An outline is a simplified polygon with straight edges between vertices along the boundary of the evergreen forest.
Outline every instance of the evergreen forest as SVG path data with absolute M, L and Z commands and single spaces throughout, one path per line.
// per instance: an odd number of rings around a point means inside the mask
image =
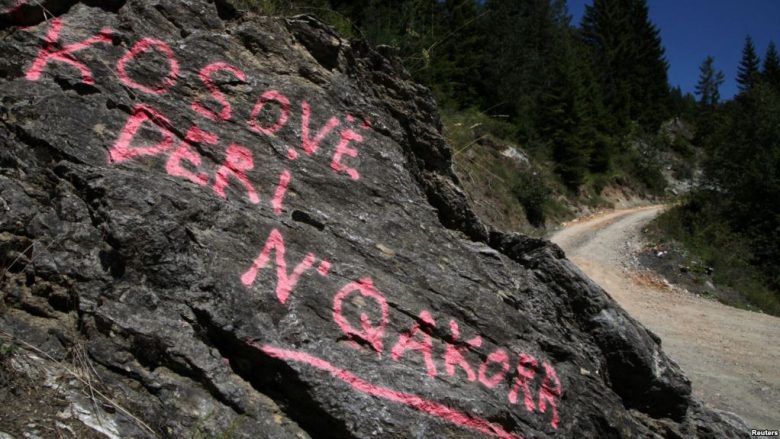
M 345 37 L 391 46 L 412 76 L 431 90 L 440 106 L 445 134 L 452 147 L 456 168 L 460 161 L 470 161 L 473 172 L 487 178 L 485 196 L 513 198 L 528 233 L 572 215 L 571 204 L 598 204 L 600 194 L 609 186 L 627 187 L 639 195 L 674 204 L 654 225 L 666 238 L 678 241 L 717 272 L 717 280 L 743 292 L 756 307 L 780 315 L 780 62 L 776 46 L 771 43 L 765 53 L 757 53 L 753 40 L 746 35 L 738 74 L 739 94 L 732 99 L 722 100 L 719 90 L 725 78 L 713 56 L 702 59 L 696 93 L 686 93 L 668 83 L 668 65 L 659 29 L 650 21 L 647 0 L 593 0 L 578 23 L 572 22 L 565 0 L 360 0 L 243 0 L 244 5 L 270 15 L 313 14 L 335 27 Z M 528 165 L 524 170 L 506 167 L 501 160 L 485 160 L 480 149 L 514 145 Z M 663 173 L 667 171 L 676 179 L 693 181 L 691 190 L 671 190 Z

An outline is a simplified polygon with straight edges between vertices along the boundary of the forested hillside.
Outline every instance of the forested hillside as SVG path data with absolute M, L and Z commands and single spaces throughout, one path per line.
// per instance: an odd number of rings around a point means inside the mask
M 775 45 L 770 43 L 763 60 L 757 55 L 752 40 L 746 37 L 737 80 L 741 91 L 734 99 L 724 103 L 719 102 L 718 87 L 723 81 L 723 74 L 715 68 L 711 56 L 703 62 L 697 90 L 699 98 L 698 107 L 685 116 L 696 121 L 698 132 L 695 142 L 705 149 L 704 177 L 696 189 L 677 207 L 658 220 L 657 226 L 664 237 L 681 241 L 692 254 L 715 271 L 715 280 L 744 294 L 751 304 L 776 315 L 780 314 L 780 227 L 780 92 L 780 63 Z
M 670 95 L 666 74 L 667 67 L 658 30 L 649 20 L 646 1 L 596 1 L 587 11 L 581 24 L 572 23 L 564 0 L 537 0 L 518 2 L 455 0 L 360 1 L 320 0 L 285 2 L 267 0 L 247 2 L 267 13 L 315 13 L 333 24 L 343 33 L 367 40 L 374 45 L 392 45 L 415 78 L 432 89 L 447 121 L 453 113 L 470 114 L 467 123 L 482 123 L 490 133 L 517 143 L 538 159 L 554 161 L 553 171 L 569 191 L 575 193 L 601 176 L 612 175 L 616 167 L 624 171 L 645 189 L 657 193 L 664 189 L 656 170 L 641 158 L 642 151 L 630 147 L 627 135 L 654 134 L 662 121 L 673 115 L 673 96 L 683 100 L 679 93 Z M 480 114 L 493 120 L 486 122 Z
M 667 188 L 669 177 L 697 183 L 680 205 L 662 218 L 656 228 L 664 238 L 680 241 L 706 266 L 714 267 L 718 280 L 741 291 L 753 305 L 778 313 L 780 225 L 780 65 L 774 44 L 760 58 L 748 36 L 739 73 L 740 94 L 724 103 L 718 92 L 724 78 L 712 56 L 703 60 L 695 96 L 668 85 L 668 66 L 658 28 L 649 20 L 647 0 L 595 0 L 587 7 L 580 23 L 572 23 L 565 0 L 528 0 L 523 2 L 462 0 L 351 1 L 347 0 L 247 0 L 246 6 L 271 14 L 314 13 L 335 26 L 342 34 L 378 45 L 391 45 L 415 79 L 431 88 L 443 114 L 444 132 L 451 145 L 466 186 L 504 208 L 483 209 L 513 227 L 520 216 L 530 227 L 541 227 L 572 215 L 570 199 L 581 205 L 597 205 L 606 186 L 626 187 L 643 196 L 678 195 L 678 191 Z

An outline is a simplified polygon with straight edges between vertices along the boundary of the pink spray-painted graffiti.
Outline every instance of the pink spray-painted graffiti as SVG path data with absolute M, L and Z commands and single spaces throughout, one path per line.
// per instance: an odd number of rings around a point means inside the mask
M 408 350 L 418 351 L 422 356 L 425 362 L 427 375 L 434 378 L 437 374 L 436 366 L 432 356 L 433 346 L 433 338 L 428 332 L 424 331 L 419 323 L 415 322 L 409 331 L 401 334 L 392 350 L 392 359 L 398 361 L 404 354 Z M 420 313 L 419 318 L 423 326 L 435 327 L 435 321 L 429 312 L 424 310 Z
M 435 316 L 429 310 L 421 310 L 406 331 L 391 330 L 392 315 L 388 300 L 371 277 L 365 276 L 339 287 L 332 299 L 332 317 L 335 327 L 353 348 L 371 352 L 382 361 L 420 363 L 429 380 L 438 377 L 443 369 L 450 380 L 462 380 L 497 392 L 502 382 L 508 390 L 506 402 L 545 417 L 554 430 L 560 422 L 558 408 L 563 390 L 558 374 L 550 363 L 523 352 L 517 353 L 498 347 L 489 352 L 483 352 L 483 338 L 478 334 L 462 335 L 458 322 L 449 318 L 449 337 L 442 341 L 432 335 L 439 327 Z M 254 206 L 266 198 L 250 179 L 257 166 L 251 147 L 221 139 L 198 122 L 190 123 L 186 130 L 176 129 L 169 115 L 147 103 L 138 103 L 133 108 L 114 142 L 108 149 L 108 165 L 115 166 L 136 160 L 163 159 L 166 174 L 210 191 L 219 199 L 227 199 L 229 187 Z M 245 128 L 254 135 L 275 138 L 297 117 L 300 121 L 300 145 L 286 147 L 286 163 L 293 163 L 302 156 L 315 157 L 330 146 L 331 153 L 327 166 L 334 172 L 355 181 L 361 179 L 359 147 L 372 124 L 367 120 L 357 121 L 354 115 L 317 117 L 306 98 L 294 103 L 280 90 L 268 89 L 259 94 L 244 123 Z M 356 391 L 403 405 L 451 423 L 500 438 L 519 438 L 494 423 L 418 396 L 370 383 L 328 361 L 304 352 L 247 342 L 269 356 L 284 361 L 305 364 L 339 379 Z M 270 231 L 259 253 L 239 278 L 247 290 L 275 275 L 275 296 L 281 306 L 290 306 L 295 289 L 302 280 L 316 273 L 321 279 L 329 276 L 334 264 L 310 252 L 303 254 L 290 272 L 284 236 L 276 227 Z M 138 40 L 117 59 L 114 72 L 122 85 L 150 96 L 161 96 L 177 86 L 182 69 L 171 46 L 163 40 L 145 37 Z M 81 41 L 68 43 L 59 40 L 65 23 L 59 17 L 51 20 L 43 44 L 25 75 L 29 81 L 39 81 L 52 63 L 61 63 L 71 67 L 83 84 L 95 85 L 95 75 L 88 65 L 75 56 L 80 52 L 112 44 L 114 32 L 106 28 Z M 214 61 L 195 71 L 210 100 L 197 97 L 186 108 L 211 123 L 233 121 L 237 112 L 217 78 L 230 77 L 245 84 L 249 78 L 241 68 L 222 61 Z M 148 51 L 163 56 L 167 63 L 163 72 L 149 83 L 133 77 L 134 68 Z M 294 179 L 291 169 L 282 169 L 277 182 L 267 198 L 274 215 L 284 214 L 284 199 Z M 213 150 L 224 144 L 222 161 L 209 168 L 200 152 L 205 146 Z M 174 133 L 185 133 L 181 140 Z M 155 140 L 148 141 L 150 132 Z
M 205 143 L 213 145 L 218 144 L 218 138 L 216 135 L 206 132 L 196 126 L 192 126 L 185 136 L 185 141 L 181 142 L 180 146 L 170 155 L 166 165 L 166 170 L 169 175 L 182 177 L 200 186 L 206 185 L 209 180 L 209 176 L 204 173 L 195 173 L 181 166 L 182 160 L 186 160 L 194 167 L 199 167 L 202 161 L 200 156 L 196 152 L 192 150 L 191 144 L 196 143 Z
M 163 41 L 152 38 L 142 38 L 118 61 L 116 67 L 118 76 L 121 82 L 127 86 L 144 92 L 150 94 L 163 94 L 170 88 L 175 85 L 178 77 L 179 65 L 171 48 Z M 132 79 L 127 71 L 127 64 L 131 62 L 140 54 L 152 50 L 156 50 L 162 52 L 168 61 L 169 65 L 169 71 L 166 77 L 162 79 L 161 83 L 153 86 L 147 86 L 139 83 Z
M 260 346 L 250 343 L 254 347 L 275 358 L 288 361 L 303 363 L 328 373 L 332 376 L 346 383 L 359 392 L 405 405 L 417 410 L 455 424 L 493 436 L 505 439 L 519 439 L 523 437 L 508 432 L 499 425 L 477 417 L 458 411 L 439 403 L 425 399 L 413 394 L 402 392 L 373 384 L 362 379 L 345 369 L 339 368 L 325 360 L 302 352 L 277 348 L 269 345 Z
M 133 109 L 108 154 L 108 163 L 114 165 L 143 157 L 166 156 L 165 169 L 169 175 L 181 178 L 199 186 L 209 187 L 217 197 L 226 199 L 228 187 L 235 187 L 252 204 L 259 204 L 262 197 L 250 178 L 249 171 L 255 169 L 254 153 L 247 146 L 227 142 L 224 152 L 224 162 L 210 174 L 201 168 L 203 159 L 194 146 L 198 144 L 217 145 L 221 139 L 196 124 L 187 129 L 183 141 L 176 143 L 174 128 L 170 117 L 149 104 L 139 103 Z M 262 92 L 256 102 L 246 123 L 246 128 L 257 135 L 274 137 L 292 120 L 294 110 L 299 110 L 301 134 L 299 149 L 309 156 L 315 155 L 329 136 L 335 132 L 339 141 L 334 145 L 329 167 L 336 173 L 345 174 L 354 181 L 361 177 L 357 168 L 343 163 L 346 159 L 353 160 L 358 158 L 360 151 L 352 146 L 364 142 L 364 137 L 348 127 L 353 125 L 354 117 L 348 113 L 346 128 L 337 132 L 342 123 L 338 117 L 332 116 L 320 127 L 313 126 L 313 109 L 305 99 L 296 107 L 281 91 L 272 89 Z M 175 86 L 180 78 L 180 64 L 173 49 L 163 40 L 146 37 L 138 40 L 117 60 L 115 68 L 117 78 L 126 87 L 151 95 L 163 95 Z M 101 30 L 98 34 L 78 42 L 64 43 L 59 39 L 65 23 L 59 18 L 55 18 L 48 29 L 43 46 L 25 74 L 29 81 L 38 81 L 51 63 L 65 63 L 78 71 L 82 84 L 95 85 L 94 74 L 87 64 L 77 59 L 75 54 L 102 44 L 111 44 L 114 31 L 107 28 Z M 220 106 L 215 110 L 197 97 L 190 103 L 190 110 L 209 121 L 223 122 L 233 120 L 234 107 L 215 81 L 217 75 L 229 75 L 245 83 L 248 78 L 243 69 L 218 60 L 199 69 L 198 78 L 210 96 Z M 132 66 L 142 61 L 140 55 L 152 51 L 163 56 L 167 63 L 162 73 L 149 85 L 132 76 Z M 270 199 L 271 208 L 277 216 L 284 212 L 284 198 L 294 178 L 290 169 L 283 169 Z M 152 144 L 136 144 L 143 130 L 157 131 L 161 139 Z M 289 146 L 287 157 L 291 162 L 299 158 L 298 149 Z M 275 118 L 271 123 L 259 121 L 265 110 L 275 114 Z M 357 129 L 370 130 L 370 122 L 364 120 Z
M 246 173 L 254 168 L 254 163 L 251 151 L 245 147 L 237 144 L 232 144 L 227 147 L 226 154 L 225 164 L 218 169 L 215 175 L 214 192 L 218 194 L 221 198 L 226 198 L 225 189 L 228 185 L 230 176 L 242 184 L 251 203 L 256 204 L 261 201 Z
M 213 74 L 220 71 L 227 71 L 243 82 L 247 81 L 246 74 L 238 68 L 229 64 L 222 62 L 217 62 L 208 65 L 201 69 L 199 76 L 201 80 L 212 95 L 213 99 L 223 106 L 222 110 L 218 113 L 205 107 L 202 103 L 197 100 L 192 102 L 192 109 L 196 112 L 207 118 L 215 121 L 220 120 L 226 121 L 231 119 L 232 115 L 232 106 L 214 82 L 212 78 Z
M 263 93 L 257 102 L 252 111 L 250 118 L 247 122 L 250 128 L 254 131 L 258 133 L 271 136 L 285 126 L 289 118 L 290 108 L 290 102 L 288 98 L 276 90 L 270 90 Z M 276 102 L 279 106 L 279 114 L 274 124 L 269 127 L 265 127 L 261 126 L 257 119 L 263 109 L 268 102 Z
M 64 45 L 59 40 L 59 36 L 64 24 L 61 19 L 56 18 L 51 21 L 51 26 L 46 37 L 44 47 L 40 49 L 38 55 L 26 73 L 26 79 L 35 81 L 39 79 L 43 71 L 50 62 L 56 61 L 68 64 L 79 70 L 84 84 L 91 85 L 95 83 L 92 71 L 83 63 L 74 58 L 73 53 L 82 50 L 86 49 L 98 43 L 111 44 L 113 32 L 111 29 L 102 29 L 99 34 L 80 42 Z M 62 46 L 61 50 L 56 48 Z
M 241 277 L 242 283 L 246 286 L 251 286 L 255 281 L 258 271 L 266 266 L 270 259 L 271 250 L 275 252 L 275 263 L 277 270 L 277 280 L 276 295 L 280 303 L 284 304 L 302 275 L 313 267 L 316 257 L 313 253 L 308 253 L 303 259 L 293 270 L 292 275 L 288 275 L 284 240 L 279 230 L 273 229 L 270 234 L 262 250 L 249 269 Z
M 347 284 L 335 295 L 333 306 L 333 319 L 345 335 L 365 341 L 380 355 L 383 351 L 383 338 L 389 317 L 389 306 L 384 296 L 375 289 L 372 279 L 368 278 L 363 278 L 358 281 Z M 361 330 L 356 330 L 343 314 L 343 302 L 346 297 L 354 292 L 358 292 L 363 296 L 371 299 L 380 305 L 381 315 L 378 326 L 372 326 L 367 313 L 361 313 L 360 320 Z
M 558 406 L 563 389 L 553 365 L 522 352 L 514 356 L 505 349 L 497 348 L 480 361 L 469 360 L 483 344 L 482 336 L 476 334 L 462 342 L 460 326 L 455 320 L 449 320 L 450 339 L 444 342 L 442 360 L 447 375 L 456 379 L 463 377 L 455 372 L 460 368 L 469 382 L 475 382 L 489 389 L 495 389 L 503 382 L 510 389 L 506 397 L 509 404 L 518 405 L 518 396 L 522 393 L 522 405 L 529 413 L 549 414 L 549 425 L 554 429 L 558 429 L 559 419 Z M 391 315 L 388 300 L 370 277 L 364 277 L 345 285 L 334 294 L 332 309 L 332 319 L 346 339 L 354 341 L 355 348 L 373 350 L 380 358 L 385 349 Z M 266 240 L 260 254 L 240 279 L 245 286 L 252 287 L 271 260 L 270 252 L 275 250 L 276 282 L 276 297 L 282 305 L 287 304 L 303 274 L 312 269 L 318 257 L 308 252 L 290 275 L 287 268 L 285 241 L 280 231 L 274 228 Z M 390 350 L 391 361 L 400 362 L 416 354 L 421 359 L 426 375 L 434 379 L 438 374 L 436 353 L 442 351 L 431 334 L 437 323 L 431 311 L 423 310 L 408 330 L 397 333 L 395 342 Z M 297 351 L 287 351 L 268 347 L 275 352 L 284 352 L 284 359 L 306 358 L 302 362 L 326 371 L 351 384 L 353 375 L 345 370 L 348 375 L 333 371 L 340 370 L 325 360 Z M 359 295 L 362 305 L 356 322 L 351 321 L 344 306 L 352 295 Z M 425 404 L 414 408 L 439 417 L 436 411 L 428 411 Z M 362 386 L 352 386 L 361 392 L 366 389 Z M 379 316 L 373 322 L 369 314 Z M 372 390 L 364 393 L 380 396 Z M 466 427 L 471 424 L 455 422 Z M 327 269 L 331 269 L 331 263 L 327 262 Z M 489 433 L 500 436 L 495 430 Z
M 451 319 L 450 324 L 451 341 L 447 344 L 447 348 L 444 357 L 445 368 L 449 376 L 455 375 L 456 371 L 456 366 L 461 368 L 466 374 L 468 380 L 472 382 L 476 380 L 476 376 L 470 365 L 463 356 L 465 351 L 470 348 L 473 349 L 481 347 L 482 343 L 482 338 L 478 335 L 467 341 L 463 345 L 457 346 L 460 338 L 460 331 L 459 326 L 456 321 Z

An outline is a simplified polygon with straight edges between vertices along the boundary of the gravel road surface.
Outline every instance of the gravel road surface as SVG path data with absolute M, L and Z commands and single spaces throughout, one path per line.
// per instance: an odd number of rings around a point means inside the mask
M 657 275 L 639 268 L 635 256 L 642 246 L 640 229 L 663 210 L 663 205 L 614 211 L 570 223 L 551 238 L 579 268 L 600 285 L 630 314 L 662 338 L 664 350 L 681 366 L 692 381 L 694 394 L 710 407 L 734 413 L 743 418 L 750 428 L 767 429 L 780 429 L 780 318 L 730 307 L 671 285 Z

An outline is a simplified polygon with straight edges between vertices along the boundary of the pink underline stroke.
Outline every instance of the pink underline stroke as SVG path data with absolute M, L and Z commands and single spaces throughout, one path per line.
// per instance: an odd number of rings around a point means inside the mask
M 396 402 L 455 424 L 485 433 L 492 436 L 504 439 L 523 439 L 523 437 L 508 432 L 499 426 L 486 420 L 463 413 L 436 402 L 427 400 L 415 395 L 372 384 L 360 378 L 348 371 L 337 367 L 325 360 L 302 352 L 278 348 L 268 345 L 264 345 L 258 349 L 274 358 L 303 363 L 324 371 L 348 384 L 356 390 L 366 394 Z M 258 348 L 255 344 L 250 343 L 253 347 Z

